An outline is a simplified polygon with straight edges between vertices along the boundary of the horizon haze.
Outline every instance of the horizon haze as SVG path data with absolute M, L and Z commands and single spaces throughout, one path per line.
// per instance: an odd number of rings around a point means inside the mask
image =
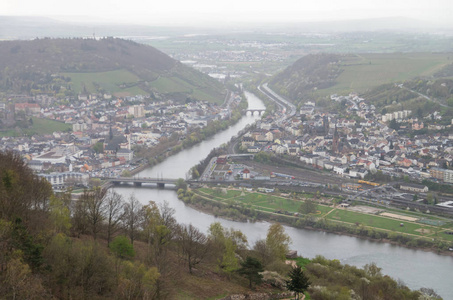
M 50 17 L 57 20 L 82 23 L 109 23 L 139 25 L 168 26 L 204 26 L 215 27 L 236 24 L 248 25 L 253 24 L 269 24 L 296 23 L 395 18 L 414 19 L 431 28 L 453 28 L 453 5 L 447 0 L 419 1 L 402 0 L 392 1 L 387 0 L 374 3 L 355 0 L 336 1 L 330 0 L 321 0 L 314 3 L 306 1 L 282 0 L 277 4 L 254 0 L 248 1 L 233 0 L 228 2 L 215 2 L 203 0 L 185 1 L 173 0 L 156 3 L 139 0 L 123 1 L 115 1 L 102 0 L 96 1 L 82 0 L 75 2 L 65 2 L 53 0 L 45 0 L 37 2 L 32 0 L 26 0 L 14 1 L 0 2 L 0 12 L 4 16 Z

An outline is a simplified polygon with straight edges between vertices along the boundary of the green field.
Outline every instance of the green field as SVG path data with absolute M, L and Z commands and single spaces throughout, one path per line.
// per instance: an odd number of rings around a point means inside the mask
M 388 54 L 361 54 L 351 55 L 343 57 L 340 66 L 344 70 L 336 79 L 336 84 L 330 88 L 318 90 L 316 93 L 320 95 L 328 95 L 336 93 L 343 94 L 351 92 L 362 92 L 382 84 L 394 82 L 399 82 L 421 76 L 427 76 L 431 75 L 446 65 L 452 62 L 449 58 L 450 54 L 440 53 L 392 53 Z
M 359 213 L 341 209 L 337 209 L 333 212 L 327 216 L 328 219 L 336 221 L 340 221 L 349 223 L 354 224 L 358 223 L 366 226 L 378 228 L 397 232 L 408 233 L 418 235 L 422 235 L 420 232 L 416 231 L 422 228 L 433 228 L 430 226 L 428 226 L 404 221 L 392 219 L 384 217 L 368 214 Z M 399 226 L 402 222 L 405 226 Z
M 0 132 L 0 137 L 7 136 L 19 136 L 26 135 L 30 136 L 35 135 L 40 135 L 51 134 L 57 131 L 57 132 L 72 131 L 72 124 L 68 124 L 57 121 L 32 117 L 33 124 L 29 128 L 21 129 L 13 129 L 6 131 Z
M 335 208 L 331 206 L 322 205 L 318 204 L 315 216 L 326 219 L 332 222 L 337 222 L 346 223 L 355 226 L 361 226 L 398 233 L 403 233 L 422 237 L 427 236 L 432 237 L 436 236 L 444 240 L 453 241 L 453 235 L 448 235 L 441 232 L 445 230 L 452 230 L 453 224 L 450 220 L 434 216 L 428 216 L 424 214 L 413 212 L 407 212 L 389 208 L 383 211 L 395 213 L 402 216 L 409 215 L 416 216 L 420 219 L 441 220 L 448 223 L 441 226 L 433 226 L 417 222 L 406 221 L 378 215 L 356 212 L 351 210 Z M 272 213 L 279 211 L 282 213 L 286 211 L 292 214 L 297 212 L 303 200 L 284 197 L 278 195 L 230 189 L 226 189 L 226 193 L 217 188 L 215 189 L 203 188 L 194 191 L 202 196 L 210 195 L 214 200 L 229 204 L 242 205 L 261 211 Z
M 72 89 L 78 93 L 82 92 L 84 88 L 89 92 L 97 92 L 97 86 L 110 93 L 121 93 L 121 95 L 133 96 L 139 94 L 148 94 L 137 86 L 140 80 L 140 78 L 134 74 L 124 69 L 118 70 L 105 72 L 87 73 L 61 73 L 63 75 L 71 78 Z M 122 88 L 123 83 L 126 87 Z
M 228 199 L 239 196 L 241 193 L 241 191 L 236 190 L 232 190 L 228 189 L 226 194 L 225 194 L 220 190 L 204 188 L 202 188 L 198 190 L 206 194 L 208 194 L 217 198 L 226 199 Z
M 202 195 L 211 195 L 217 201 L 232 203 L 232 201 L 237 204 L 243 204 L 254 207 L 256 209 L 269 212 L 284 211 L 292 213 L 298 212 L 299 208 L 303 201 L 301 200 L 295 200 L 271 194 L 228 189 L 226 194 L 217 189 L 201 188 L 202 189 L 195 190 Z M 324 215 L 333 209 L 327 206 L 317 204 L 317 215 Z
M 150 85 L 154 88 L 163 93 L 189 93 L 191 92 L 193 87 L 178 78 L 174 77 L 166 78 L 168 77 L 159 77 L 157 80 L 153 81 Z

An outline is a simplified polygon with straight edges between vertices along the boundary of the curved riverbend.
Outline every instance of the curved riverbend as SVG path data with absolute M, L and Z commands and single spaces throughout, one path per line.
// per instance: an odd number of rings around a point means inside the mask
M 299 255 L 310 258 L 320 254 L 329 259 L 338 259 L 343 263 L 363 267 L 366 263 L 374 262 L 382 269 L 383 273 L 391 276 L 396 279 L 402 279 L 411 289 L 418 289 L 422 287 L 429 287 L 434 289 L 445 299 L 453 299 L 453 290 L 451 286 L 451 271 L 453 267 L 453 256 L 441 256 L 434 253 L 410 249 L 390 244 L 371 241 L 348 236 L 294 228 L 285 226 L 286 231 L 292 238 L 291 249 L 297 250 Z M 212 222 L 219 222 L 225 227 L 239 229 L 248 237 L 250 247 L 258 240 L 265 239 L 270 222 L 244 223 L 221 219 L 194 209 L 186 205 L 178 199 L 175 191 L 132 187 L 130 187 L 118 187 L 114 189 L 127 198 L 132 192 L 143 205 L 151 200 L 160 203 L 167 201 L 176 211 L 175 216 L 179 223 L 192 224 L 205 233 Z M 184 178 L 189 169 L 207 156 L 211 149 L 219 146 L 229 141 L 232 136 L 236 134 L 247 125 L 252 123 L 260 117 L 256 116 L 244 116 L 238 123 L 193 147 L 182 151 L 159 164 L 141 172 L 139 176 L 155 177 Z M 254 95 L 246 92 L 249 103 L 249 108 L 263 108 L 264 104 Z

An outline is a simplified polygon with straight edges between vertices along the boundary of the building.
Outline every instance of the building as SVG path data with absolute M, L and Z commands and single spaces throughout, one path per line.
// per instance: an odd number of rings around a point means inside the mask
M 446 169 L 444 173 L 444 179 L 443 177 L 444 182 L 449 183 L 453 183 L 453 170 L 448 170 Z
M 127 161 L 131 161 L 132 160 L 134 156 L 134 152 L 132 150 L 121 148 L 116 153 L 116 157 L 119 158 L 123 158 Z
M 40 174 L 37 175 L 40 177 L 44 178 L 49 181 L 53 188 L 60 189 L 70 185 L 79 184 L 81 184 L 85 186 L 88 184 L 89 176 L 87 173 L 73 172 L 64 172 L 60 173 Z
M 246 180 L 250 179 L 250 170 L 246 168 L 242 171 L 242 179 Z
M 220 155 L 217 159 L 217 161 L 216 159 L 217 164 L 226 164 L 227 162 L 227 156 L 225 155 Z
M 131 116 L 132 115 L 136 118 L 141 118 L 145 116 L 145 111 L 143 106 L 138 105 L 134 105 L 129 107 L 128 112 Z
M 400 189 L 403 190 L 415 192 L 420 193 L 425 193 L 429 190 L 427 186 L 415 184 L 409 183 L 403 183 L 401 184 L 400 185 Z
M 35 114 L 40 113 L 41 108 L 40 107 L 37 103 L 16 103 L 15 106 L 15 110 L 16 112 L 20 111 L 24 111 L 27 114 Z

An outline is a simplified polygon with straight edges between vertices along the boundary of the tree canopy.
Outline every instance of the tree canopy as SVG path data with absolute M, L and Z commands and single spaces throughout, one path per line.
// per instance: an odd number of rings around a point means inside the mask
M 301 267 L 297 266 L 292 269 L 288 275 L 289 276 L 289 280 L 285 280 L 287 289 L 294 292 L 296 297 L 296 299 L 300 299 L 298 295 L 306 291 L 310 285 L 310 281 L 306 275 L 304 273 Z
M 258 259 L 248 256 L 245 261 L 241 262 L 241 267 L 238 271 L 238 273 L 246 277 L 249 281 L 249 286 L 251 289 L 253 283 L 257 284 L 261 283 L 263 276 L 259 273 L 264 271 L 263 267 L 261 263 Z

